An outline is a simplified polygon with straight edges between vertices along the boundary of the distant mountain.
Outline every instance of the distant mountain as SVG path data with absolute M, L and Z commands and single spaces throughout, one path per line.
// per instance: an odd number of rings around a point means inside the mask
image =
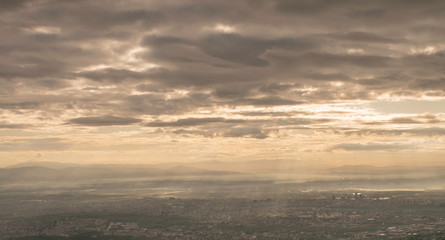
M 7 167 L 8 168 L 26 167 L 35 166 L 45 167 L 54 169 L 73 168 L 71 167 L 80 168 L 88 167 L 87 168 L 93 167 L 102 169 L 105 168 L 109 169 L 120 168 L 121 170 L 128 169 L 158 169 L 167 171 L 172 170 L 183 172 L 200 172 L 204 171 L 207 172 L 211 171 L 215 172 L 228 172 L 265 173 L 288 172 L 311 172 L 320 171 L 317 169 L 309 167 L 296 160 L 250 160 L 248 161 L 229 162 L 223 161 L 207 161 L 184 163 L 164 163 L 153 165 L 140 165 L 108 164 L 87 164 L 65 163 L 38 161 L 27 162 L 14 165 Z
M 165 167 L 162 168 L 149 165 L 125 165 L 103 164 L 81 164 L 45 162 L 28 162 L 20 164 L 14 165 L 7 168 L 0 168 L 0 182 L 7 182 L 40 181 L 69 181 L 82 180 L 105 179 L 140 178 L 182 176 L 209 175 L 216 175 L 239 174 L 235 172 L 207 170 L 194 167 L 183 166 Z
M 343 178 L 351 178 L 358 179 L 367 178 L 371 179 L 408 178 L 445 178 L 445 167 L 437 166 L 418 167 L 398 166 L 379 167 L 367 165 L 348 165 L 326 169 L 311 169 L 300 165 L 298 161 L 261 160 L 259 161 L 225 162 L 219 161 L 214 161 L 187 163 L 173 163 L 153 165 L 96 164 L 83 164 L 67 163 L 45 162 L 27 162 L 11 166 L 7 168 L 0 168 L 0 182 L 54 181 L 70 181 L 112 179 L 151 178 L 162 178 L 166 179 L 174 177 L 193 176 L 202 176 L 211 177 L 215 176 L 238 175 L 246 179 L 257 177 L 267 176 L 272 178 L 277 177 L 282 177 L 290 179 L 306 180 L 313 179 L 313 180 L 330 178 L 334 179 Z
M 338 167 L 328 169 L 327 174 L 352 175 L 372 175 L 395 176 L 441 176 L 445 176 L 445 167 L 443 166 L 393 166 L 379 167 L 367 165 L 346 165 Z
M 8 169 L 0 169 L 0 181 L 6 181 L 11 180 L 15 181 L 19 180 L 22 181 L 26 181 L 38 179 L 47 179 L 52 177 L 50 176 L 58 176 L 57 170 L 43 167 L 35 166 L 31 166 L 29 167 L 24 167 Z
M 76 167 L 81 166 L 86 164 L 70 163 L 51 162 L 49 161 L 30 161 L 26 162 L 20 163 L 13 165 L 11 165 L 5 168 L 11 169 L 12 168 L 32 167 L 42 167 L 54 169 L 58 169 L 72 167 Z

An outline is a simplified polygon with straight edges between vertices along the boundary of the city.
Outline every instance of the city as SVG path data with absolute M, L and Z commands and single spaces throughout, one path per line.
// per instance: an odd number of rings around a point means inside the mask
M 281 193 L 284 187 L 273 183 L 258 183 L 223 182 L 218 186 L 209 186 L 220 191 L 207 191 L 210 183 L 195 181 L 194 184 L 181 189 L 173 182 L 152 188 L 143 194 L 138 188 L 143 183 L 127 182 L 128 191 L 123 192 L 109 183 L 107 189 L 91 189 L 92 185 L 77 186 L 70 189 L 50 187 L 46 189 L 38 188 L 39 194 L 33 193 L 33 189 L 11 189 L 1 191 L 0 206 L 1 219 L 0 239 L 22 240 L 27 239 L 443 239 L 445 235 L 445 191 L 367 191 L 359 192 L 351 190 L 300 191 L 287 184 L 288 192 Z M 273 188 L 280 189 L 274 192 Z

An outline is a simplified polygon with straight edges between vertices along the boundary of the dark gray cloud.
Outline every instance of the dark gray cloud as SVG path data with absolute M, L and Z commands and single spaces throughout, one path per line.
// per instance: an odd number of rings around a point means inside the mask
M 380 18 L 384 16 L 386 12 L 386 10 L 381 8 L 363 9 L 365 10 L 353 8 L 351 10 L 350 8 L 346 15 L 352 18 Z
M 332 73 L 326 74 L 315 72 L 304 72 L 303 74 L 302 72 L 302 77 L 306 79 L 316 80 L 325 81 L 350 81 L 351 79 L 349 76 L 343 73 Z
M 110 1 L 80 1 L 74 2 L 54 1 L 50 1 L 47 4 L 43 4 L 38 8 L 31 12 L 29 18 L 38 19 L 40 23 L 44 23 L 48 24 L 51 21 L 57 21 L 57 25 L 66 27 L 66 32 L 62 37 L 71 37 L 74 39 L 92 39 L 100 37 L 105 37 L 113 39 L 125 39 L 131 31 L 123 28 L 130 25 L 138 29 L 149 29 L 161 23 L 164 17 L 161 12 L 152 10 L 139 4 L 131 5 Z
M 201 127 L 197 129 L 179 129 L 172 131 L 172 133 L 185 136 L 201 136 L 209 138 L 219 137 L 242 138 L 249 138 L 264 139 L 270 137 L 270 134 L 278 131 L 271 129 L 267 129 L 263 127 L 265 126 L 259 125 L 252 126 L 231 126 L 230 128 L 212 127 Z
M 189 47 L 194 47 L 201 50 L 209 56 L 235 63 L 259 67 L 264 67 L 270 64 L 259 56 L 267 50 L 274 48 L 292 50 L 305 50 L 313 48 L 315 44 L 314 40 L 312 41 L 304 39 L 288 38 L 282 38 L 270 39 L 246 36 L 240 34 L 230 33 L 215 33 L 194 41 L 172 36 L 165 36 L 151 35 L 145 36 L 141 42 L 145 46 L 153 47 L 155 49 L 147 55 L 147 59 L 154 58 L 179 62 L 199 62 L 204 60 L 190 54 L 196 54 L 196 51 L 189 52 L 180 45 L 185 45 Z M 183 53 L 181 56 L 178 52 Z
M 239 114 L 245 116 L 247 116 L 280 116 L 292 116 L 294 114 L 298 114 L 299 112 L 265 112 L 243 112 Z
M 0 103 L 0 109 L 7 109 L 11 110 L 16 109 L 34 109 L 39 107 L 40 103 L 38 102 L 15 102 L 11 103 Z
M 280 11 L 280 12 L 296 14 L 316 14 L 327 9 L 331 7 L 335 4 L 330 1 L 326 0 L 304 1 L 282 0 L 284 1 L 276 1 L 276 10 Z
M 412 118 L 406 117 L 397 117 L 399 118 L 394 118 L 390 120 L 390 123 L 403 124 L 416 124 L 421 123 L 421 122 Z
M 265 60 L 258 57 L 268 49 L 275 48 L 280 48 L 292 50 L 303 50 L 311 48 L 313 45 L 311 42 L 299 39 L 285 38 L 270 40 L 259 39 L 235 34 L 217 34 L 206 37 L 202 44 L 202 50 L 209 55 L 215 57 L 225 60 L 255 66 L 267 66 L 269 63 Z
M 25 4 L 32 1 L 33 0 L 5 0 L 0 2 L 0 12 L 2 11 L 6 11 L 15 10 L 25 6 Z
M 163 115 L 180 114 L 185 113 L 197 108 L 211 105 L 211 102 L 209 100 L 209 95 L 205 94 L 199 94 L 197 93 L 186 96 L 172 99 L 166 99 L 164 95 L 156 94 L 147 94 L 131 96 L 127 97 L 125 104 L 126 110 L 132 112 L 141 114 L 158 115 Z
M 439 79 L 418 79 L 414 80 L 410 87 L 415 90 L 445 90 L 445 78 L 441 78 Z
M 335 36 L 337 37 L 344 40 L 362 42 L 384 43 L 395 43 L 400 42 L 400 40 L 396 41 L 396 40 L 381 36 L 372 33 L 364 32 L 351 32 L 344 34 Z
M 272 131 L 270 130 L 263 129 L 259 127 L 237 127 L 235 128 L 231 128 L 225 132 L 223 134 L 224 137 L 248 137 L 252 138 L 263 139 L 267 138 Z
M 182 129 L 179 129 L 172 131 L 172 133 L 183 136 L 190 137 L 196 136 L 200 136 L 208 138 L 218 137 L 218 133 L 216 132 L 204 129 L 194 130 Z
M 247 138 L 264 139 L 270 137 L 270 134 L 277 131 L 269 129 L 266 129 L 261 126 L 238 126 L 236 127 L 226 128 L 220 129 L 222 128 L 212 129 L 202 128 L 194 130 L 180 129 L 172 131 L 175 134 L 183 135 L 188 136 L 195 136 L 197 135 L 210 138 L 217 137 L 243 138 Z
M 181 37 L 168 36 L 148 35 L 149 36 L 144 36 L 142 40 L 141 39 L 141 44 L 143 45 L 155 47 L 159 47 L 163 45 L 178 44 L 194 45 L 193 44 L 193 42 L 185 39 L 179 38 Z
M 0 129 L 23 129 L 28 128 L 31 126 L 28 124 L 16 124 L 4 123 L 0 123 Z
M 113 116 L 102 116 L 100 117 L 83 117 L 71 119 L 70 118 L 69 123 L 87 126 L 103 126 L 122 125 L 129 125 L 141 122 L 141 120 L 140 119 L 130 118 L 125 118 Z
M 428 124 L 428 125 L 440 123 L 442 122 L 437 116 L 429 114 L 425 114 L 427 115 L 422 115 L 403 117 L 399 117 L 391 118 L 390 120 L 386 121 L 381 121 L 363 122 L 363 124 L 368 125 L 375 125 L 396 124 Z
M 278 97 L 263 97 L 265 98 L 254 99 L 250 98 L 242 99 L 237 100 L 236 103 L 239 103 L 243 105 L 262 106 L 270 106 L 289 105 L 298 105 L 304 103 L 300 101 L 295 101 L 290 99 L 286 99 Z
M 105 69 L 89 71 L 81 72 L 83 73 L 78 74 L 78 76 L 82 77 L 87 78 L 94 81 L 113 82 L 117 83 L 120 82 L 131 79 L 141 79 L 145 78 L 149 76 L 149 72 L 145 73 L 141 73 L 129 70 L 124 69 L 106 68 Z
M 317 66 L 320 68 L 328 68 L 330 67 L 335 68 L 345 66 L 353 66 L 367 68 L 381 68 L 388 67 L 391 62 L 392 58 L 387 56 L 373 55 L 358 55 L 336 54 L 316 52 L 310 52 L 299 55 L 289 56 L 282 56 L 271 54 L 266 56 L 266 59 L 270 59 L 276 63 L 289 65 L 299 67 L 312 67 Z
M 278 117 L 272 120 L 259 118 L 251 119 L 229 119 L 220 117 L 206 118 L 189 118 L 179 119 L 175 121 L 156 121 L 146 124 L 147 127 L 157 127 L 162 128 L 163 131 L 190 137 L 195 136 L 201 136 L 209 138 L 220 137 L 232 137 L 264 139 L 274 135 L 280 135 L 280 128 L 293 129 L 310 129 L 305 126 L 311 126 L 317 124 L 324 124 L 333 121 L 330 119 L 291 118 L 292 113 L 287 115 L 279 114 L 273 115 L 273 113 L 267 113 L 271 116 Z M 268 115 L 263 114 L 261 115 L 247 115 L 250 116 L 259 116 L 264 117 Z

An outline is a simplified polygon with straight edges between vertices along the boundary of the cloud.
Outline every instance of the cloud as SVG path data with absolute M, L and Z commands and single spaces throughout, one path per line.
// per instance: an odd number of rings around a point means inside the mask
M 90 80 L 99 81 L 103 81 L 114 82 L 116 83 L 131 79 L 141 79 L 145 77 L 143 73 L 136 72 L 131 70 L 124 69 L 107 68 L 103 69 L 90 71 L 85 71 L 78 74 L 78 76 L 90 79 Z
M 39 102 L 16 102 L 14 103 L 0 103 L 0 109 L 33 109 L 37 108 L 40 104 Z
M 276 10 L 280 11 L 280 12 L 296 14 L 316 14 L 320 12 L 325 10 L 333 5 L 333 3 L 329 1 L 325 0 L 305 1 L 300 1 L 284 0 L 282 1 L 276 1 Z
M 413 81 L 410 87 L 413 89 L 428 90 L 445 90 L 445 78 L 442 78 L 438 79 L 417 79 Z
M 164 45 L 177 44 L 188 44 L 192 45 L 193 44 L 192 41 L 187 40 L 179 37 L 169 36 L 147 35 L 146 37 L 145 35 L 141 41 L 141 44 L 144 45 L 148 46 L 157 47 Z
M 0 151 L 58 151 L 65 150 L 69 149 L 75 145 L 68 140 L 63 138 L 19 138 L 17 139 L 13 139 L 5 140 L 0 142 Z
M 259 112 L 243 112 L 239 113 L 240 115 L 247 116 L 280 116 L 291 116 L 296 113 L 290 112 L 270 112 L 263 111 Z
M 346 135 L 369 136 L 398 136 L 402 135 L 421 136 L 431 137 L 438 136 L 445 136 L 445 129 L 436 127 L 437 128 L 424 128 L 402 129 L 395 129 L 391 130 L 383 129 L 366 129 L 347 131 L 345 133 Z
M 380 36 L 372 33 L 366 32 L 348 32 L 348 33 L 341 35 L 337 35 L 338 38 L 350 41 L 364 42 L 381 43 L 396 43 L 397 41 L 389 38 Z M 401 41 L 399 40 L 398 40 L 399 43 Z
M 264 126 L 259 125 L 255 124 L 254 126 L 229 126 L 231 127 L 226 126 L 222 127 L 210 126 L 199 126 L 199 128 L 191 129 L 175 129 L 172 133 L 185 136 L 200 136 L 208 138 L 215 138 L 219 137 L 228 138 L 247 138 L 264 139 L 270 137 L 270 134 L 278 131 L 271 129 L 265 129 Z
M 390 120 L 390 123 L 403 124 L 416 124 L 421 123 L 421 122 L 412 118 L 406 117 L 397 117 L 399 118 L 394 118 Z
M 159 58 L 166 60 L 184 62 L 191 62 L 205 60 L 200 57 L 196 50 L 191 49 L 192 51 L 185 49 L 182 45 L 199 49 L 206 54 L 212 57 L 231 62 L 246 65 L 260 67 L 268 66 L 270 64 L 259 56 L 269 49 L 275 48 L 293 50 L 306 50 L 314 47 L 315 43 L 304 39 L 288 38 L 265 39 L 256 37 L 246 36 L 235 33 L 214 33 L 197 40 L 190 40 L 173 36 L 167 36 L 149 35 L 144 37 L 141 42 L 142 45 L 154 48 L 154 52 L 148 54 L 147 58 Z M 170 52 L 173 47 L 176 52 Z M 182 56 L 177 54 L 179 50 Z M 165 44 L 169 46 L 164 48 Z
M 317 52 L 309 52 L 300 55 L 286 56 L 281 56 L 273 54 L 266 55 L 265 58 L 275 62 L 276 63 L 301 67 L 312 67 L 316 66 L 324 68 L 329 67 L 355 66 L 359 67 L 368 68 L 382 68 L 389 67 L 390 62 L 394 59 L 388 56 L 372 55 L 355 55 L 337 54 Z
M 179 119 L 175 121 L 171 122 L 153 122 L 146 124 L 146 126 L 153 127 L 186 127 L 197 126 L 213 124 L 226 123 L 232 124 L 235 123 L 242 123 L 245 121 L 243 120 L 230 119 L 220 118 L 187 118 L 185 119 Z
M 423 115 L 410 116 L 398 117 L 394 117 L 387 121 L 379 121 L 363 122 L 363 124 L 368 125 L 383 125 L 390 124 L 394 125 L 407 124 L 429 124 L 427 125 L 440 123 L 442 122 L 437 116 L 430 114 L 425 114 Z
M 169 115 L 186 113 L 191 111 L 197 108 L 211 105 L 211 102 L 209 102 L 209 95 L 205 94 L 193 94 L 185 96 L 181 96 L 176 98 L 167 99 L 164 95 L 154 94 L 143 94 L 139 95 L 135 95 L 129 96 L 125 99 L 125 107 L 128 111 L 140 114 L 158 115 L 162 115 L 164 114 Z
M 420 137 L 442 136 L 443 118 L 443 99 L 445 95 L 443 5 L 443 1 L 352 1 L 348 0 L 332 1 L 324 0 L 302 1 L 285 0 L 263 1 L 111 1 L 8 1 L 0 2 L 1 41 L 0 74 L 0 100 L 1 128 L 18 130 L 32 128 L 45 121 L 45 126 L 58 126 L 64 131 L 82 126 L 140 125 L 183 136 L 189 136 L 266 139 L 278 136 L 283 132 L 292 138 L 296 128 L 326 128 L 363 137 L 406 135 Z M 373 148 L 372 144 L 338 146 L 343 149 Z M 385 119 L 364 122 L 363 119 Z M 425 112 L 436 114 L 427 116 Z
M 352 7 L 346 14 L 347 16 L 353 18 L 380 18 L 385 16 L 386 10 L 381 8 L 364 9 L 364 10 L 353 8 Z
M 304 103 L 300 101 L 289 100 L 291 99 L 285 99 L 278 97 L 264 97 L 266 98 L 252 99 L 254 98 L 241 99 L 236 101 L 237 104 L 245 105 L 260 106 L 269 106 L 288 105 L 298 105 Z
M 130 118 L 125 118 L 113 116 L 103 116 L 99 117 L 82 117 L 70 119 L 68 122 L 72 124 L 82 125 L 87 126 L 103 126 L 122 125 L 130 125 L 141 122 L 141 120 L 140 119 Z
M 24 129 L 30 127 L 30 125 L 28 124 L 14 124 L 4 123 L 0 123 L 0 129 Z
M 273 131 L 269 130 L 267 130 L 257 127 L 235 127 L 237 128 L 232 128 L 225 132 L 223 134 L 224 137 L 247 137 L 260 139 L 264 139 L 268 137 L 269 137 L 269 133 Z
M 251 37 L 247 37 L 237 34 L 214 34 L 204 39 L 201 46 L 202 50 L 209 55 L 215 57 L 225 60 L 254 66 L 263 67 L 270 64 L 265 60 L 260 58 L 260 55 L 264 53 L 267 49 L 276 48 L 280 48 L 292 50 L 302 50 L 311 48 L 313 44 L 307 41 L 298 39 L 286 38 L 267 40 Z
M 416 148 L 412 145 L 401 144 L 383 143 L 375 143 L 359 144 L 349 143 L 345 143 L 343 144 L 339 144 L 335 145 L 330 149 L 335 150 L 356 151 L 388 151 L 397 150 L 412 149 Z
M 3 11 L 7 11 L 16 10 L 20 8 L 25 6 L 25 4 L 32 1 L 33 0 L 3 0 L 5 1 L 1 1 L 0 6 L 0 12 Z
M 148 127 L 156 127 L 163 128 L 163 131 L 185 136 L 189 137 L 194 136 L 200 136 L 210 138 L 249 138 L 264 139 L 274 135 L 280 135 L 280 129 L 301 129 L 316 124 L 323 124 L 331 122 L 331 119 L 291 118 L 292 114 L 285 115 L 281 114 L 274 115 L 273 113 L 267 113 L 271 116 L 276 116 L 272 119 L 268 118 L 232 119 L 229 119 L 220 117 L 206 118 L 189 118 L 179 119 L 175 121 L 156 121 L 145 124 Z M 265 117 L 266 115 L 253 114 L 255 115 L 246 115 L 248 116 Z M 244 115 L 242 112 L 240 115 Z M 281 116 L 287 116 L 284 118 Z
M 8 91 L 7 97 L 10 103 L 0 103 L 6 108 L 21 107 L 6 104 L 22 103 L 28 90 L 32 88 L 43 95 L 50 95 L 52 90 L 64 90 L 64 96 L 76 97 L 76 101 L 56 101 L 58 106 L 69 105 L 102 112 L 101 106 L 112 106 L 111 112 L 117 111 L 116 115 L 127 114 L 177 114 L 189 112 L 202 107 L 235 106 L 246 105 L 260 107 L 300 105 L 311 102 L 324 103 L 337 100 L 372 100 L 380 95 L 391 94 L 417 97 L 425 94 L 441 96 L 443 77 L 440 68 L 443 59 L 439 46 L 432 46 L 433 54 L 411 54 L 410 49 L 417 45 L 426 45 L 436 40 L 438 36 L 422 30 L 427 35 L 421 43 L 409 36 L 420 31 L 418 26 L 411 26 L 412 20 L 401 22 L 392 22 L 382 28 L 373 28 L 373 21 L 393 16 L 395 3 L 367 3 L 362 6 L 349 1 L 332 2 L 328 1 L 277 1 L 253 5 L 249 2 L 241 3 L 189 2 L 160 4 L 136 2 L 126 5 L 110 1 L 98 8 L 96 2 L 83 1 L 76 4 L 61 2 L 50 4 L 42 2 L 36 5 L 27 5 L 28 14 L 15 23 L 9 20 L 10 15 L 2 15 L 3 20 L 10 23 L 2 32 L 3 40 L 0 46 L 5 57 L 1 61 L 3 79 L 8 79 L 4 86 L 14 89 L 17 94 Z M 406 4 L 400 11 L 409 11 L 420 7 L 425 12 L 439 3 L 432 1 L 430 7 L 415 3 Z M 84 87 L 102 87 L 97 91 L 80 92 L 76 89 L 81 80 Z M 213 26 L 228 25 L 235 30 L 230 33 L 219 32 Z M 167 98 L 174 91 L 188 91 L 187 96 Z M 295 20 L 295 16 L 289 13 L 301 14 L 302 22 L 309 20 L 311 24 L 302 24 Z M 357 28 L 358 21 L 370 21 L 371 25 L 363 28 Z M 363 54 L 349 54 L 347 49 L 363 49 Z M 440 26 L 432 22 L 427 28 L 440 32 Z M 332 83 L 343 82 L 342 88 L 332 89 Z M 35 109 L 42 109 L 48 106 L 36 101 Z M 59 29 L 50 34 L 42 33 L 41 29 Z M 329 20 L 334 15 L 343 28 Z M 148 94 L 140 96 L 130 93 L 141 90 Z M 307 13 L 316 14 L 308 20 Z M 413 19 L 423 14 L 420 10 Z M 282 31 L 275 30 L 278 23 Z M 155 96 L 147 93 L 165 94 Z M 104 101 L 104 104 L 89 104 Z M 298 33 L 292 30 L 298 26 Z M 227 13 L 226 9 L 236 9 Z M 310 89 L 310 93 L 300 89 Z M 393 44 L 391 50 L 387 44 Z

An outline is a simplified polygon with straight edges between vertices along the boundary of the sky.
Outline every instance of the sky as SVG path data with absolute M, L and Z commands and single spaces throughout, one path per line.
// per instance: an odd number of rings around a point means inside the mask
M 403 165 L 415 166 L 445 165 L 445 2 L 441 0 L 377 0 L 373 1 L 355 0 L 242 0 L 238 1 L 184 0 L 179 1 L 105 0 L 58 1 L 54 0 L 2 0 L 0 8 L 0 167 L 28 161 L 45 161 L 93 163 L 146 164 L 174 162 L 226 161 L 231 162 L 265 160 L 298 162 L 303 165 L 316 167 L 350 165 L 369 165 L 382 166 Z

